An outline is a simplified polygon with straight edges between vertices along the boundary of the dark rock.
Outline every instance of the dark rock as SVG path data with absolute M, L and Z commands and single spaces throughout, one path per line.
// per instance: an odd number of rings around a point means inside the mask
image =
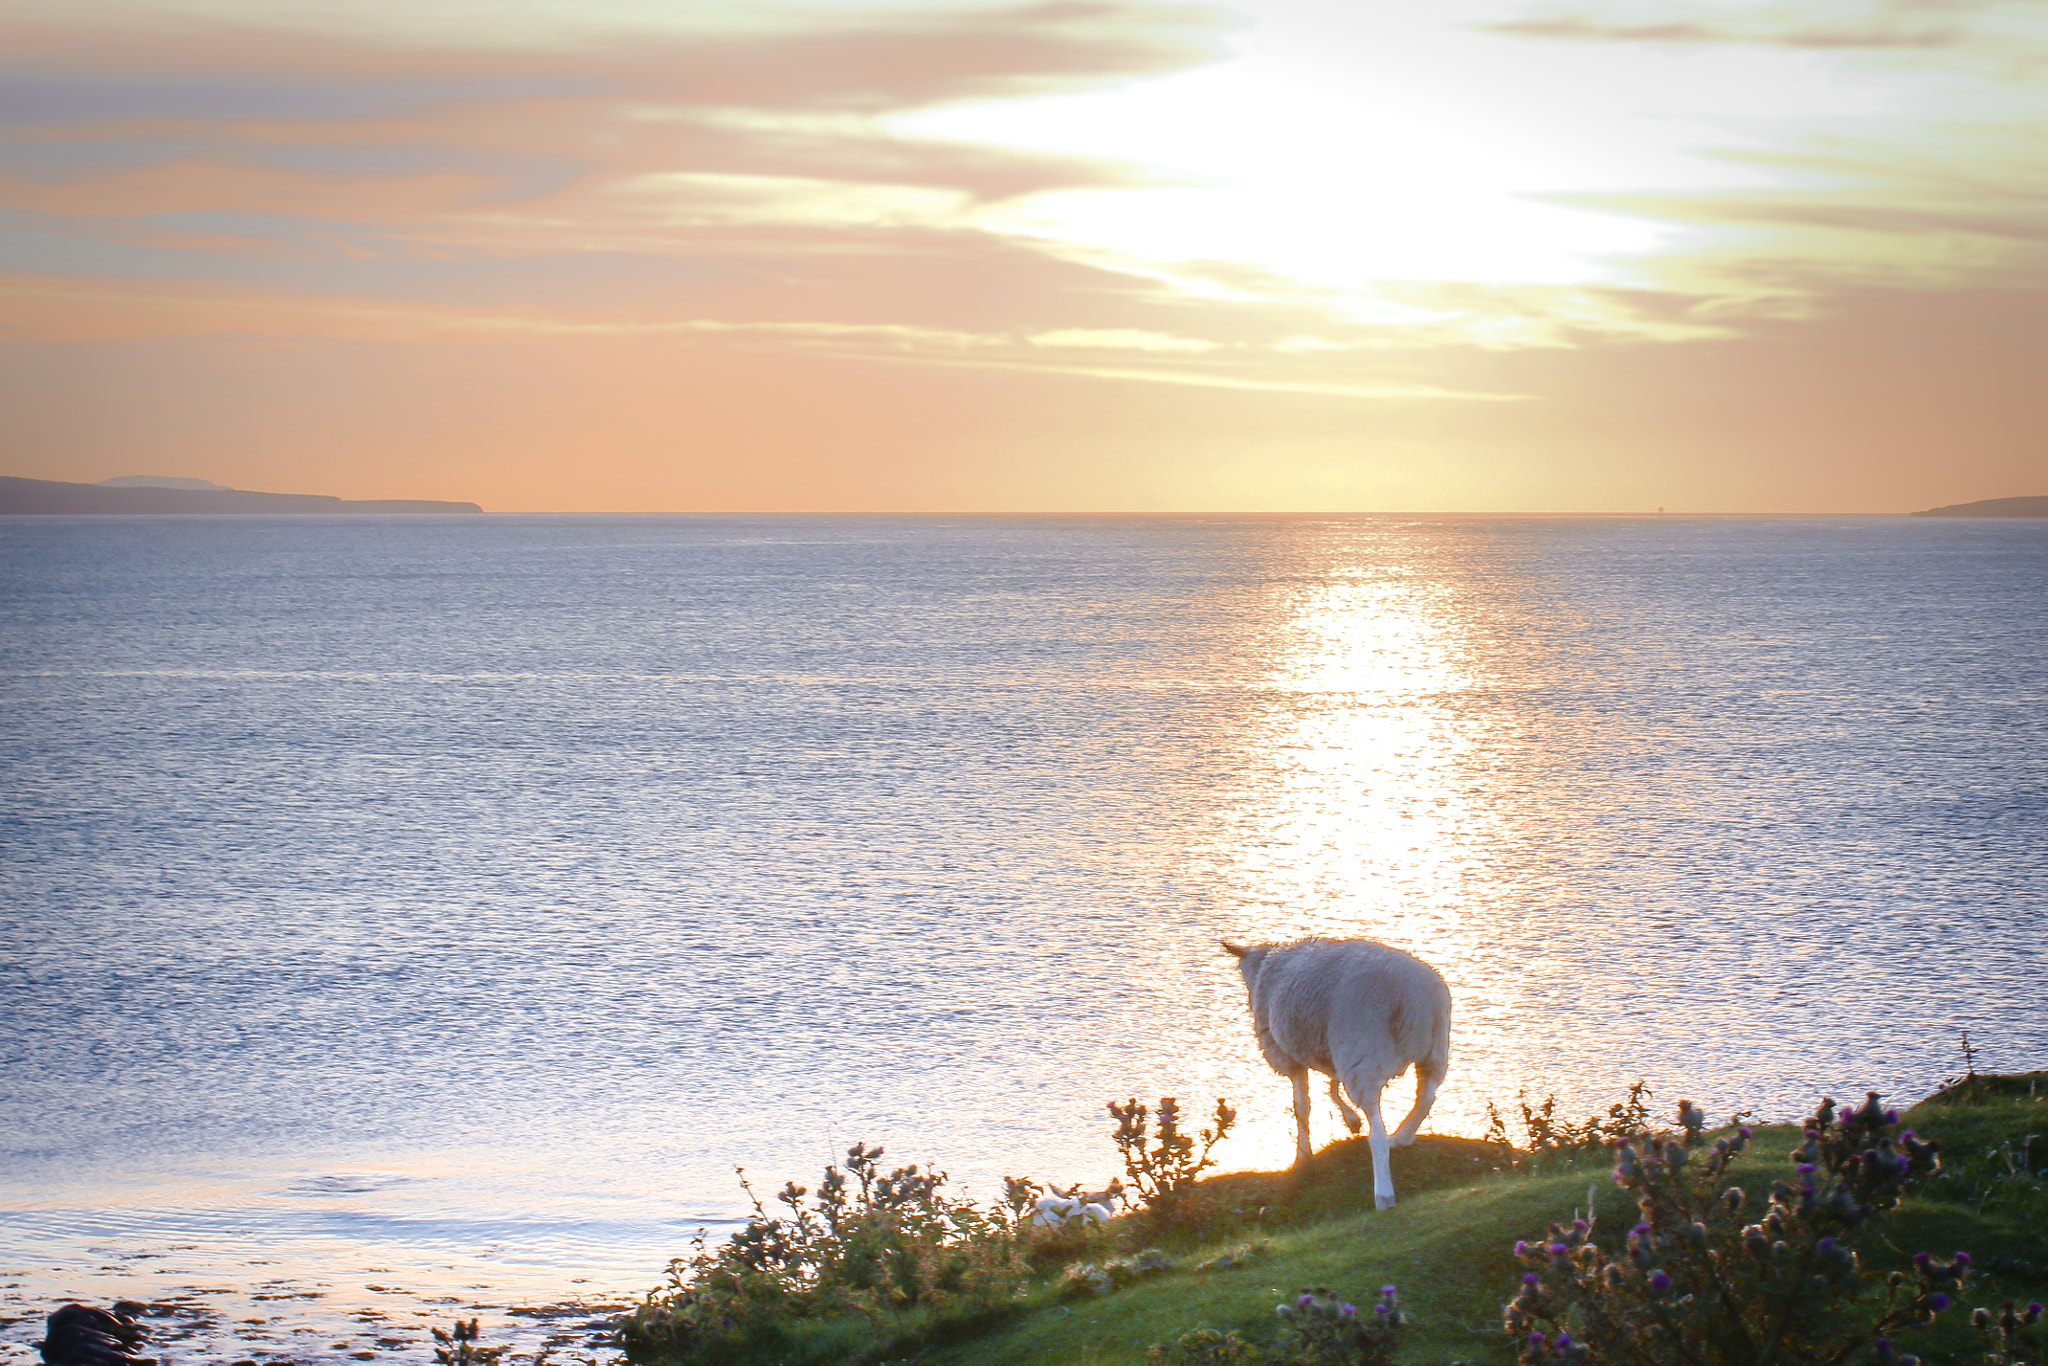
M 37 1345 L 46 1366 L 142 1366 L 151 1361 L 135 1354 L 147 1331 L 127 1317 L 102 1308 L 73 1304 L 61 1308 L 48 1316 L 45 1339 Z

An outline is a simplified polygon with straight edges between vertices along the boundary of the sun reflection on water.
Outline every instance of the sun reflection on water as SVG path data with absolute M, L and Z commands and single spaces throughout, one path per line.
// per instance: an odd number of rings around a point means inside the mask
M 1479 1082 L 1469 1036 L 1496 1010 L 1484 980 L 1483 921 L 1470 910 L 1494 875 L 1484 855 L 1498 824 L 1473 760 L 1491 720 L 1468 701 L 1481 681 L 1452 590 L 1443 578 L 1383 562 L 1335 566 L 1327 577 L 1289 592 L 1266 680 L 1269 713 L 1235 817 L 1226 873 L 1241 933 L 1256 939 L 1287 940 L 1309 935 L 1371 938 L 1412 952 L 1437 968 L 1451 985 L 1459 1011 L 1454 1028 L 1452 1085 L 1439 1099 L 1428 1128 L 1441 1132 L 1476 1132 L 1490 1088 Z M 1292 1138 L 1284 1086 L 1249 1045 L 1233 1051 L 1248 1063 L 1231 1082 L 1251 1097 L 1239 1159 L 1255 1166 L 1290 1161 Z M 1333 1108 L 1320 1099 L 1314 1123 L 1317 1145 L 1340 1136 Z M 1405 1113 L 1413 1092 L 1399 1080 L 1386 1093 L 1390 1125 Z M 1249 1034 L 1241 998 L 1217 1025 L 1219 1034 Z
M 1264 934 L 1366 935 L 1439 958 L 1458 933 L 1457 887 L 1470 868 L 1468 852 L 1485 819 L 1460 781 L 1458 760 L 1473 743 L 1453 703 L 1472 681 L 1460 658 L 1457 626 L 1439 599 L 1395 580 L 1351 578 L 1307 594 L 1291 626 L 1291 647 L 1275 664 L 1267 765 L 1272 776 L 1253 819 L 1259 836 L 1245 846 L 1237 873 L 1245 902 L 1271 908 Z

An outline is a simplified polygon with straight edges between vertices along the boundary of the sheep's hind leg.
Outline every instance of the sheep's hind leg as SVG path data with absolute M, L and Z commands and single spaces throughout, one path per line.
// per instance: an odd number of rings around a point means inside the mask
M 1312 1152 L 1310 1136 L 1310 1095 L 1306 1068 L 1300 1068 L 1291 1075 L 1297 1131 L 1297 1148 L 1296 1169 L 1305 1169 L 1311 1160 Z
M 1349 1132 L 1355 1136 L 1360 1132 L 1362 1125 L 1361 1115 L 1349 1105 L 1344 1096 L 1339 1082 L 1333 1075 L 1329 1084 L 1329 1094 Z
M 1392 1137 L 1393 1146 L 1404 1147 L 1412 1144 L 1418 1131 L 1430 1112 L 1442 1078 L 1438 1075 L 1425 1072 L 1419 1065 L 1416 1069 L 1417 1097 L 1414 1105 Z
M 1375 1208 L 1384 1210 L 1395 1204 L 1395 1194 L 1391 1177 L 1389 1150 L 1389 1138 L 1383 1122 L 1379 1095 L 1375 1092 L 1361 1098 L 1368 1125 L 1373 1168 Z

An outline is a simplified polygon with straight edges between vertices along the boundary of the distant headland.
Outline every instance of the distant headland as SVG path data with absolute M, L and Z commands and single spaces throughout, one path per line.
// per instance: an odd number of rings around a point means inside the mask
M 325 495 L 291 494 L 237 490 L 192 477 L 122 476 L 92 484 L 84 484 L 0 476 L 0 515 L 41 514 L 242 514 L 481 513 L 481 506 L 472 502 L 407 499 L 351 500 Z
M 2048 496 L 2027 496 L 1983 500 L 1962 504 L 1945 506 L 1916 512 L 1910 515 L 1921 517 L 1979 517 L 2034 518 L 2048 517 Z

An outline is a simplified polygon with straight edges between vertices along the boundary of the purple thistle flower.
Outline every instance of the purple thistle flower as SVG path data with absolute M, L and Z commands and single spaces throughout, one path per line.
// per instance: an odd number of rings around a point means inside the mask
M 1552 1345 L 1560 1350 L 1568 1348 L 1572 1345 L 1572 1338 L 1568 1332 L 1561 1332 L 1554 1341 Z
M 1521 1256 L 1525 1254 L 1527 1248 L 1527 1244 L 1525 1240 L 1517 1240 L 1513 1248 L 1514 1255 Z
M 1821 1238 L 1817 1245 L 1818 1250 L 1824 1253 L 1832 1250 L 1835 1241 L 1831 1236 Z
M 1959 1267 L 1968 1267 L 1971 1263 L 1971 1255 L 1966 1251 L 1958 1251 L 1955 1255 L 1953 1259 L 1954 1264 Z
M 1799 1174 L 1804 1175 L 1812 1175 L 1816 1170 L 1815 1164 L 1809 1163 L 1799 1163 L 1796 1169 Z
M 1380 1293 L 1384 1296 L 1392 1296 L 1396 1294 L 1396 1286 L 1392 1284 L 1386 1284 L 1381 1287 Z
M 1356 1313 L 1356 1308 L 1353 1304 L 1346 1303 L 1341 1305 L 1339 1311 L 1342 1316 L 1348 1318 L 1354 1317 Z
M 1637 1237 L 1645 1235 L 1651 1232 L 1651 1227 L 1645 1222 L 1640 1222 L 1630 1230 L 1630 1237 Z
M 1889 1125 L 1898 1123 L 1899 1117 L 1899 1112 L 1895 1109 L 1887 1109 L 1884 1113 L 1885 1122 Z
M 1650 1283 L 1653 1289 L 1660 1293 L 1669 1290 L 1671 1283 L 1670 1277 L 1664 1272 L 1660 1270 L 1652 1273 Z
M 1386 1316 L 1390 1311 L 1390 1307 L 1384 1304 L 1374 1305 L 1374 1312 L 1378 1315 L 1382 1317 Z
M 1934 1311 L 1939 1312 L 1946 1309 L 1950 1302 L 1949 1295 L 1938 1292 L 1930 1297 L 1930 1306 Z
M 1562 1255 L 1569 1251 L 1567 1244 L 1559 1242 L 1549 1244 L 1548 1251 L 1554 1256 Z
M 1753 1137 L 1753 1131 L 1750 1127 L 1746 1126 L 1738 1126 L 1737 1131 L 1738 1136 L 1744 1139 L 1748 1139 Z
M 1311 1306 L 1314 1300 L 1314 1296 L 1308 1293 L 1302 1293 L 1297 1300 L 1297 1306 L 1305 1308 Z
M 1913 1260 L 1916 1267 L 1924 1269 L 1931 1264 L 1932 1259 L 1929 1253 L 1922 1251 L 1914 1255 Z
M 1525 1285 L 1534 1286 L 1540 1283 L 1540 1278 L 1536 1273 L 1530 1272 L 1523 1275 L 1522 1280 Z

